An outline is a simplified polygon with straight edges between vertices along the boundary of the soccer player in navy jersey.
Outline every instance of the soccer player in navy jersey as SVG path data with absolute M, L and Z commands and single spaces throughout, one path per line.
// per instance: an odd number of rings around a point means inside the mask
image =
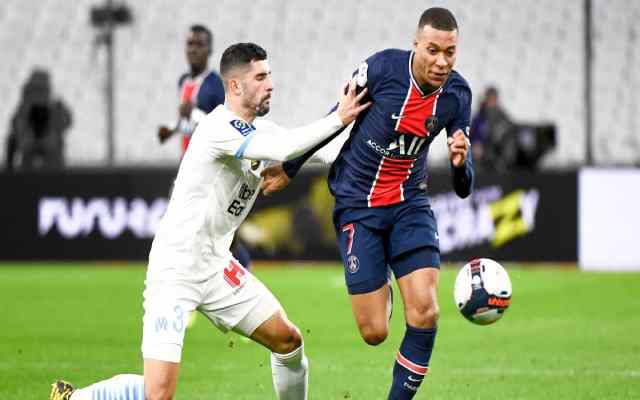
M 178 108 L 178 120 L 171 128 L 165 125 L 159 126 L 158 137 L 162 144 L 175 133 L 181 133 L 182 156 L 186 152 L 192 134 L 201 119 L 219 105 L 224 103 L 225 97 L 223 83 L 217 72 L 209 68 L 209 59 L 213 51 L 213 33 L 204 25 L 195 24 L 190 27 L 186 42 L 186 56 L 189 67 L 189 71 L 181 75 L 178 82 L 178 91 L 180 104 Z M 230 246 L 235 258 L 247 269 L 251 269 L 251 255 L 240 239 L 235 238 Z
M 204 115 L 209 113 L 217 106 L 224 103 L 224 88 L 220 76 L 208 66 L 209 59 L 213 51 L 213 35 L 207 27 L 197 24 L 190 27 L 186 42 L 186 56 L 189 67 L 189 71 L 181 75 L 178 81 L 178 92 L 179 96 L 178 121 L 171 127 L 164 125 L 159 127 L 158 134 L 159 140 L 163 143 L 175 133 L 180 133 L 182 137 L 182 149 L 183 155 L 188 146 L 190 138 L 198 122 Z
M 446 130 L 453 185 L 457 194 L 463 198 L 471 194 L 474 177 L 468 134 L 471 104 L 471 90 L 463 77 L 453 69 L 457 51 L 458 27 L 454 15 L 446 8 L 429 8 L 420 17 L 413 50 L 409 51 L 390 49 L 376 53 L 360 65 L 355 73 L 358 85 L 367 88 L 374 105 L 358 117 L 348 139 L 331 165 L 329 176 L 330 191 L 335 196 L 334 222 L 354 317 L 365 343 L 376 345 L 384 341 L 388 334 L 391 303 L 390 271 L 394 273 L 403 300 L 406 330 L 395 361 L 389 399 L 412 399 L 427 373 L 436 335 L 439 312 L 437 294 L 440 260 L 439 244 L 436 223 L 427 192 L 426 159 L 430 145 L 442 129 Z M 264 171 L 263 192 L 267 195 L 284 187 L 300 168 L 330 138 L 298 159 L 280 164 Z

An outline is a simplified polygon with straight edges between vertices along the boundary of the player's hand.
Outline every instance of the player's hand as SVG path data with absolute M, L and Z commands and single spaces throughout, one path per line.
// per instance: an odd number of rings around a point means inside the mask
M 164 143 L 165 141 L 171 137 L 174 132 L 174 131 L 165 125 L 163 125 L 158 128 L 158 132 L 157 133 L 160 143 Z
M 468 152 L 470 145 L 469 139 L 465 135 L 462 130 L 457 130 L 452 136 L 447 139 L 448 151 L 448 155 L 450 160 L 455 167 L 462 167 L 467 157 Z
M 190 102 L 184 102 L 186 103 L 181 103 L 179 107 L 179 115 L 184 118 L 190 118 L 193 107 L 193 104 Z
M 352 79 L 346 92 L 341 96 L 337 110 L 338 115 L 342 121 L 345 127 L 355 120 L 359 113 L 368 108 L 373 103 L 370 101 L 361 105 L 360 102 L 363 99 L 367 92 L 367 88 L 364 88 L 358 95 L 356 92 L 356 84 L 355 79 Z
M 260 185 L 263 195 L 268 196 L 285 188 L 289 183 L 290 179 L 282 167 L 282 162 L 277 164 L 266 168 L 260 173 L 263 180 Z

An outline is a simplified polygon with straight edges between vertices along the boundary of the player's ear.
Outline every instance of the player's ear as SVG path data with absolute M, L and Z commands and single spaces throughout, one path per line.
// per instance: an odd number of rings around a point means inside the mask
M 234 94 L 238 95 L 242 95 L 242 87 L 239 80 L 235 79 L 233 79 L 229 81 L 229 83 L 230 87 Z

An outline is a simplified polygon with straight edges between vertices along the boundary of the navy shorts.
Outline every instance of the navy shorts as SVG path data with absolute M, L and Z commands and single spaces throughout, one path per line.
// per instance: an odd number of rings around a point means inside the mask
M 334 223 L 341 255 L 343 261 L 346 284 L 350 294 L 359 294 L 366 293 L 379 289 L 388 281 L 392 271 L 397 279 L 418 269 L 427 267 L 440 268 L 440 255 L 436 221 L 432 209 L 427 205 L 400 204 L 394 206 L 363 209 L 337 209 L 334 213 Z

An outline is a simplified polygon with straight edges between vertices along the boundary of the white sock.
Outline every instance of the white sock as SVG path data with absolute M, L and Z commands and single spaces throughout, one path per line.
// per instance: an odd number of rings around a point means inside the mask
M 84 388 L 76 389 L 69 400 L 144 400 L 144 377 L 141 375 L 127 374 L 121 374 L 106 380 L 101 381 Z
M 273 381 L 275 391 L 279 400 L 306 400 L 308 392 L 308 360 L 304 353 L 304 347 L 302 344 L 299 348 L 290 353 L 286 354 L 271 353 L 271 362 Z

